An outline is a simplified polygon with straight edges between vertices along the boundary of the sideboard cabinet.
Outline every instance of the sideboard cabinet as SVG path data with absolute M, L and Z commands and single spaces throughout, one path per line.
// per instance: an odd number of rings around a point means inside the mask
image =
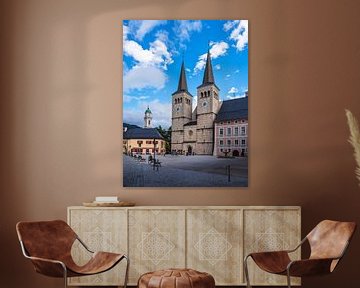
M 289 249 L 294 247 L 300 242 L 301 234 L 301 208 L 297 206 L 190 206 L 139 206 L 126 208 L 105 207 L 94 208 L 82 207 L 68 207 L 68 223 L 92 250 L 98 250 L 129 254 L 130 260 L 129 285 L 136 285 L 140 275 L 146 272 L 167 268 L 182 268 L 186 267 L 210 273 L 214 276 L 217 285 L 237 286 L 246 285 L 243 270 L 243 257 L 249 253 L 259 251 Z M 112 285 L 122 285 L 126 263 L 122 263 L 106 273 L 91 276 L 70 278 L 69 285 L 103 286 Z M 253 262 L 249 261 L 250 280 L 253 285 L 286 285 L 286 277 L 274 275 L 261 271 Z M 90 255 L 75 242 L 72 251 L 73 257 L 79 263 L 85 263 Z M 300 285 L 300 280 L 295 278 L 291 281 L 296 285 Z M 300 249 L 292 257 L 300 258 Z

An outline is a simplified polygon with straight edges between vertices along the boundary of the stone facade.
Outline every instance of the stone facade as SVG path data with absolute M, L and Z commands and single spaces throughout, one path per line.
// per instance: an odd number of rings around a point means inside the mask
M 192 108 L 192 95 L 188 92 L 187 87 L 185 74 L 184 63 L 182 65 L 180 75 L 178 90 L 172 94 L 172 132 L 171 149 L 173 153 L 186 154 L 209 155 L 213 155 L 214 151 L 214 122 L 221 105 L 219 98 L 219 89 L 214 82 L 210 55 L 208 51 L 203 83 L 197 89 L 197 107 L 193 113 Z
M 188 92 L 185 73 L 184 63 L 182 63 L 179 82 L 177 91 L 172 94 L 172 124 L 171 147 L 172 153 L 183 154 L 211 155 L 220 156 L 247 156 L 247 103 L 247 95 L 242 99 L 235 99 L 221 102 L 219 99 L 219 89 L 215 83 L 212 69 L 210 53 L 208 52 L 204 74 L 203 83 L 197 87 L 197 106 L 192 112 L 192 95 Z M 220 135 L 219 128 L 231 132 L 229 135 Z M 244 128 L 246 134 L 241 134 Z

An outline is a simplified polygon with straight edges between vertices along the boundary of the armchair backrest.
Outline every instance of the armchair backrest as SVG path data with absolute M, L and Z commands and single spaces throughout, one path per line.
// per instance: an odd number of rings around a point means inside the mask
M 328 220 L 324 220 L 319 223 L 307 236 L 310 245 L 311 251 L 310 259 L 319 258 L 337 258 L 342 256 L 346 249 L 355 231 L 356 227 L 356 222 L 341 222 Z
M 16 228 L 19 240 L 23 243 L 27 253 L 31 256 L 36 257 L 59 260 L 64 259 L 69 257 L 71 252 L 71 248 L 77 236 L 67 223 L 61 220 L 55 220 L 53 221 L 25 222 L 17 222 Z

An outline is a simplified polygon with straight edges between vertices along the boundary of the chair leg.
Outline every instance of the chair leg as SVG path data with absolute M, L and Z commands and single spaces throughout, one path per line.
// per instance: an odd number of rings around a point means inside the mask
M 67 288 L 68 287 L 67 282 L 67 271 L 66 266 L 62 264 L 62 266 L 64 270 L 64 275 L 63 273 L 64 277 L 64 287 Z
M 245 276 L 247 287 L 247 288 L 251 288 L 249 277 L 247 262 L 247 260 L 250 255 L 247 255 L 244 259 L 244 268 Z
M 291 280 L 290 276 L 289 269 L 287 269 L 287 280 L 288 288 L 291 288 Z
M 130 259 L 126 256 L 123 257 L 126 259 L 126 270 L 125 275 L 124 284 L 123 288 L 127 288 L 127 284 L 128 280 L 129 269 Z

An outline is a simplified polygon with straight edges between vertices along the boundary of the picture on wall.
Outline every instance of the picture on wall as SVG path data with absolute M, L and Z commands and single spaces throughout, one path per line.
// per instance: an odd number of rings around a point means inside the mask
M 123 20 L 123 27 L 123 171 L 123 187 L 248 187 L 248 158 L 250 151 L 248 144 L 249 121 L 248 116 L 248 20 Z

